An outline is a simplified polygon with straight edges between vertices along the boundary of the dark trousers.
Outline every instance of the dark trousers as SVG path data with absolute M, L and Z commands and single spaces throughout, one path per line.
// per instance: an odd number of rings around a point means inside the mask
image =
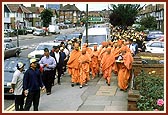
M 44 70 L 42 79 L 44 84 L 46 88 L 46 92 L 51 92 L 51 89 L 53 81 L 53 70 L 49 70 L 51 71 L 45 71 Z
M 40 90 L 39 90 L 35 92 L 29 92 L 27 96 L 24 110 L 27 111 L 29 111 L 32 104 L 33 101 L 33 103 L 34 111 L 38 111 L 39 102 L 40 96 Z
M 58 73 L 58 77 L 57 75 L 58 80 L 57 83 L 60 83 L 60 79 L 62 72 L 62 65 L 57 64 L 56 69 Z
M 56 72 L 56 68 L 53 70 L 52 81 L 53 79 L 52 84 L 54 85 L 55 78 Z
M 21 95 L 15 95 L 15 111 L 23 111 L 24 99 L 24 95 L 23 94 Z

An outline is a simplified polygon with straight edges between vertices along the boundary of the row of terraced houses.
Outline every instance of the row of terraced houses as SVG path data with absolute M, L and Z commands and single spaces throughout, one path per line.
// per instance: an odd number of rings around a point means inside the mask
M 22 4 L 4 4 L 4 28 L 7 29 L 15 29 L 18 24 L 19 26 L 19 28 L 29 27 L 33 26 L 34 27 L 42 27 L 42 21 L 40 17 L 40 13 L 46 8 L 47 9 L 51 9 L 53 13 L 53 16 L 51 20 L 51 24 L 62 23 L 69 22 L 73 24 L 77 23 L 82 18 L 86 15 L 86 12 L 84 11 L 80 11 L 75 5 L 75 4 L 72 5 L 68 4 L 63 6 L 62 4 L 46 4 L 46 7 L 43 6 L 45 5 L 40 5 L 40 7 L 37 7 L 36 4 L 31 4 L 31 7 L 27 7 Z M 157 28 L 159 29 L 163 29 L 164 27 L 164 6 L 163 4 L 159 4 L 155 5 L 150 4 L 145 7 L 145 9 L 142 9 L 139 13 L 139 18 L 149 15 L 156 17 L 158 24 Z M 110 12 L 110 11 L 105 9 L 101 11 L 89 11 L 88 16 L 97 17 L 101 17 L 105 20 L 108 21 L 108 19 Z

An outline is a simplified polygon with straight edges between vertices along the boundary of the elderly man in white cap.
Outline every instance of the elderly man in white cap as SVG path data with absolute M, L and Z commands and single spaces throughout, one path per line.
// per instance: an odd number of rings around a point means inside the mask
M 14 72 L 13 77 L 11 82 L 11 86 L 12 88 L 8 91 L 12 93 L 14 92 L 15 98 L 15 110 L 18 111 L 23 111 L 24 100 L 23 89 L 23 76 L 24 76 L 23 72 L 25 64 L 21 63 L 23 62 L 18 62 L 16 68 L 17 66 L 17 70 Z
M 25 72 L 23 82 L 23 89 L 25 96 L 27 96 L 25 105 L 24 109 L 25 111 L 29 111 L 33 101 L 34 111 L 38 111 L 39 102 L 40 96 L 40 90 L 41 88 L 44 92 L 45 88 L 45 87 L 42 81 L 41 76 L 40 70 L 37 67 L 37 60 L 35 59 L 30 59 L 30 68 Z

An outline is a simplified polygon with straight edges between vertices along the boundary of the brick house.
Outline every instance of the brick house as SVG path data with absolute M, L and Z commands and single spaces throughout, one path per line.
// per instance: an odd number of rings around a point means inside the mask
M 79 19 L 80 21 L 80 11 L 75 5 L 75 4 L 72 5 L 68 4 L 64 6 L 61 5 L 60 9 L 58 10 L 59 12 L 59 21 L 60 23 L 64 23 L 69 22 L 69 23 L 76 24 Z

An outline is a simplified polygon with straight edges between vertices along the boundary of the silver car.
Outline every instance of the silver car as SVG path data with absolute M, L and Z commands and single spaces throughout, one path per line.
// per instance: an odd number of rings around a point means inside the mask
M 42 29 L 36 29 L 33 33 L 33 35 L 39 36 L 43 36 L 46 35 L 45 31 Z
M 14 57 L 15 56 L 19 56 L 20 52 L 21 54 L 21 49 L 20 48 L 15 46 L 12 42 L 5 42 L 4 45 L 4 58 Z

